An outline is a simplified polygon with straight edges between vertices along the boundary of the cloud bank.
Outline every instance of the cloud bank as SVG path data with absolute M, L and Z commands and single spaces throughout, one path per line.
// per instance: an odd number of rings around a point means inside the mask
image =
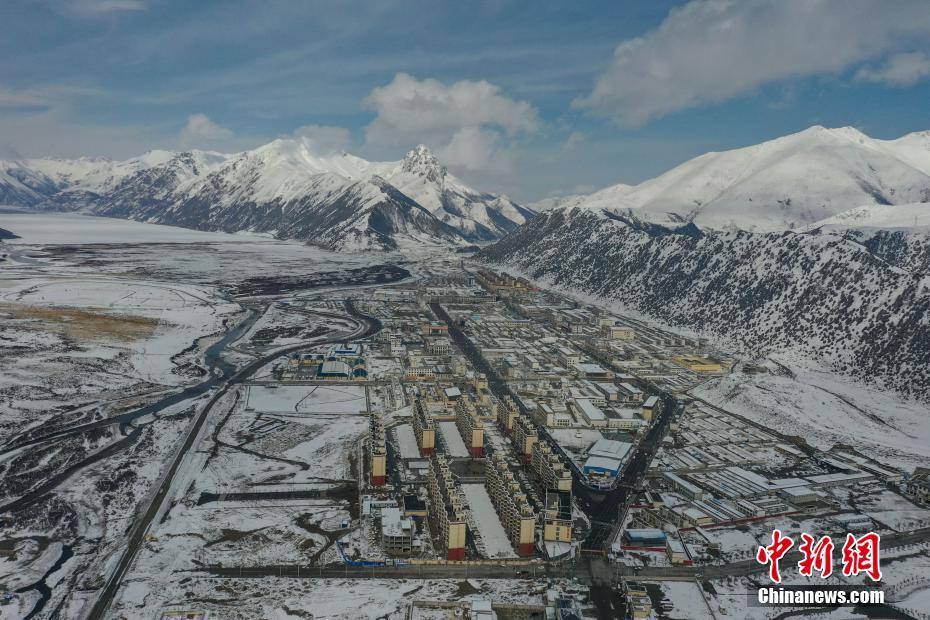
M 611 119 L 623 126 L 635 127 L 680 110 L 723 101 L 751 93 L 765 84 L 789 79 L 840 73 L 865 62 L 906 50 L 906 45 L 930 47 L 930 11 L 925 0 L 890 0 L 878 3 L 872 0 L 696 0 L 672 11 L 655 30 L 620 43 L 608 69 L 597 79 L 591 94 L 574 100 L 573 106 Z M 889 64 L 861 77 L 898 85 L 927 76 L 924 56 L 906 55 L 890 58 Z
M 876 67 L 863 67 L 857 73 L 856 77 L 862 81 L 880 83 L 895 87 L 902 87 L 911 86 L 930 76 L 930 56 L 922 52 L 911 52 L 898 54 L 891 56 L 882 64 Z

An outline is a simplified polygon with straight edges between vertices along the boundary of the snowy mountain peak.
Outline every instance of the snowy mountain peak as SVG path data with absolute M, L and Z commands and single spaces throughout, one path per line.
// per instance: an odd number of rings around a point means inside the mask
M 447 171 L 445 167 L 441 164 L 439 160 L 430 150 L 427 146 L 420 144 L 407 153 L 402 163 L 402 172 L 416 174 L 424 177 L 431 182 L 440 183 L 445 178 Z
M 634 210 L 638 219 L 667 226 L 692 223 L 703 229 L 737 229 L 753 231 L 775 231 L 799 229 L 861 205 L 930 202 L 930 140 L 920 134 L 910 134 L 896 140 L 875 140 L 853 127 L 827 128 L 817 125 L 798 132 L 748 147 L 701 155 L 635 187 L 615 186 L 587 196 L 566 201 L 558 206 L 622 212 Z

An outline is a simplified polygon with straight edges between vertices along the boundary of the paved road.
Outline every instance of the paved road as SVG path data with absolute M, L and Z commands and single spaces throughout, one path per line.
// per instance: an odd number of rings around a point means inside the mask
M 192 425 L 181 448 L 177 453 L 169 468 L 164 475 L 147 509 L 134 523 L 129 535 L 127 545 L 88 617 L 94 620 L 105 618 L 106 613 L 121 585 L 123 577 L 137 554 L 150 525 L 168 497 L 174 477 L 181 464 L 195 442 L 212 409 L 231 387 L 248 379 L 253 373 L 278 357 L 304 349 L 332 343 L 345 342 L 365 338 L 377 332 L 381 326 L 376 319 L 363 315 L 357 311 L 351 301 L 346 301 L 345 305 L 347 313 L 358 320 L 358 328 L 353 333 L 341 333 L 333 337 L 304 344 L 283 348 L 252 362 L 231 376 L 222 388 L 215 394 L 201 411 Z
M 238 578 L 283 577 L 300 578 L 396 579 L 411 578 L 440 579 L 495 578 L 522 579 L 549 578 L 566 578 L 576 576 L 570 565 L 555 565 L 540 563 L 534 566 L 470 566 L 466 564 L 444 565 L 372 566 L 371 567 L 351 566 L 342 564 L 318 566 L 279 565 L 275 566 L 211 567 L 191 572 L 206 573 L 215 577 Z
M 612 585 L 618 576 L 636 577 L 641 579 L 672 580 L 716 579 L 731 576 L 744 576 L 767 571 L 767 567 L 760 564 L 753 559 L 720 565 L 660 567 L 635 569 L 619 565 L 611 565 L 601 558 L 583 558 L 576 562 L 540 561 L 525 565 L 475 565 L 455 564 L 360 567 L 337 564 L 321 566 L 298 566 L 294 565 L 258 566 L 208 567 L 194 572 L 229 578 L 248 578 L 271 577 L 304 578 L 391 579 L 404 578 L 513 578 L 520 579 L 574 577 L 589 585 Z M 884 535 L 882 539 L 882 550 L 930 541 L 930 527 L 911 532 Z M 783 567 L 795 566 L 800 557 L 799 553 L 793 552 L 786 555 L 782 562 Z

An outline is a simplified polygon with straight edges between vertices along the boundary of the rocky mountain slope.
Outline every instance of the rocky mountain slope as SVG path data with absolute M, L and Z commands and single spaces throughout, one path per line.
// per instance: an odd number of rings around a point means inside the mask
M 930 132 L 919 132 L 894 140 L 876 140 L 851 127 L 832 129 L 816 126 L 801 132 L 745 148 L 722 152 L 711 152 L 688 161 L 657 177 L 635 186 L 617 185 L 580 199 L 575 197 L 566 205 L 631 213 L 638 219 L 669 226 L 693 223 L 704 229 L 747 230 L 761 232 L 799 229 L 863 204 L 891 205 L 930 202 Z
M 425 146 L 420 145 L 409 153 L 399 165 L 383 172 L 384 178 L 439 219 L 457 230 L 469 241 L 488 241 L 497 239 L 524 223 L 535 215 L 535 211 L 518 205 L 505 196 L 479 192 L 470 188 L 451 174 Z
M 879 251 L 866 242 L 844 230 L 830 230 L 831 223 L 813 227 L 811 232 L 702 231 L 692 223 L 678 228 L 665 227 L 614 211 L 574 207 L 544 212 L 510 235 L 480 252 L 479 259 L 495 264 L 511 266 L 532 277 L 619 303 L 673 325 L 691 328 L 750 353 L 795 352 L 844 372 L 927 400 L 930 396 L 930 281 L 923 270 L 912 268 L 909 261 L 930 244 L 915 241 L 908 260 L 889 262 L 889 248 Z M 913 209 L 930 209 L 930 205 L 918 205 Z
M 926 203 L 903 205 L 870 205 L 854 208 L 810 226 L 806 229 L 811 232 L 841 234 L 861 244 L 875 255 L 895 266 L 919 273 L 930 273 L 930 204 Z
M 506 197 L 475 191 L 447 172 L 425 146 L 416 147 L 401 162 L 370 162 L 346 153 L 316 153 L 307 139 L 280 139 L 253 150 L 231 155 L 199 151 L 176 153 L 156 151 L 122 162 L 87 158 L 76 160 L 41 159 L 22 162 L 0 162 L 0 203 L 36 208 L 80 210 L 95 214 L 208 230 L 264 232 L 284 238 L 297 238 L 336 250 L 387 249 L 426 244 L 463 244 L 496 239 L 533 217 L 533 211 L 516 205 Z

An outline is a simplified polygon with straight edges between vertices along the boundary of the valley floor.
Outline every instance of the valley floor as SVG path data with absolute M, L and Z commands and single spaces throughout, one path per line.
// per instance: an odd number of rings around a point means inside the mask
M 346 310 L 346 291 L 382 290 L 390 284 L 422 275 L 429 260 L 459 274 L 458 257 L 340 254 L 257 236 L 204 233 L 75 215 L 0 215 L 0 225 L 20 235 L 0 266 L 0 589 L 16 596 L 0 605 L 3 617 L 83 617 L 107 587 L 140 517 L 152 517 L 123 578 L 113 581 L 111 617 L 150 618 L 159 609 L 182 615 L 219 607 L 227 618 L 358 617 L 403 618 L 412 600 L 538 602 L 558 580 L 426 575 L 389 579 L 323 576 L 323 567 L 342 568 L 345 556 L 380 559 L 383 555 L 361 510 L 365 455 L 361 443 L 369 431 L 371 411 L 382 412 L 401 457 L 416 460 L 419 452 L 411 425 L 411 407 L 393 376 L 401 373 L 390 357 L 371 356 L 369 383 L 329 385 L 302 379 L 283 386 L 272 379 L 293 346 L 323 356 L 332 344 L 364 334 L 363 321 Z M 930 462 L 930 408 L 779 355 L 760 360 L 735 357 L 734 369 L 681 392 L 708 409 L 725 411 L 825 451 L 840 443 L 904 473 Z M 654 596 L 672 607 L 659 617 L 771 617 L 745 606 L 751 577 L 734 576 L 700 581 L 654 581 Z M 831 492 L 838 501 L 851 502 L 885 531 L 899 534 L 927 525 L 929 514 L 876 482 L 860 495 Z M 925 606 L 928 545 L 921 542 L 888 554 L 889 582 L 906 608 Z M 500 562 L 515 555 L 482 485 L 469 485 L 464 493 L 480 534 L 483 557 Z M 715 530 L 728 561 L 744 560 L 761 541 L 756 532 L 736 527 Z M 443 421 L 437 433 L 451 455 L 469 456 L 454 422 Z M 564 428 L 552 433 L 580 453 L 591 444 L 592 429 Z M 267 574 L 302 567 L 321 571 L 318 579 L 283 579 Z M 141 514 L 161 492 L 166 498 L 153 515 Z M 423 557 L 434 553 L 428 535 L 418 541 Z M 759 454 L 778 465 L 783 457 L 760 447 Z M 784 524 L 824 524 L 792 515 Z M 236 578 L 220 571 L 250 570 L 251 578 Z M 178 463 L 176 475 L 165 478 L 170 463 Z M 667 568 L 663 553 L 655 567 Z

